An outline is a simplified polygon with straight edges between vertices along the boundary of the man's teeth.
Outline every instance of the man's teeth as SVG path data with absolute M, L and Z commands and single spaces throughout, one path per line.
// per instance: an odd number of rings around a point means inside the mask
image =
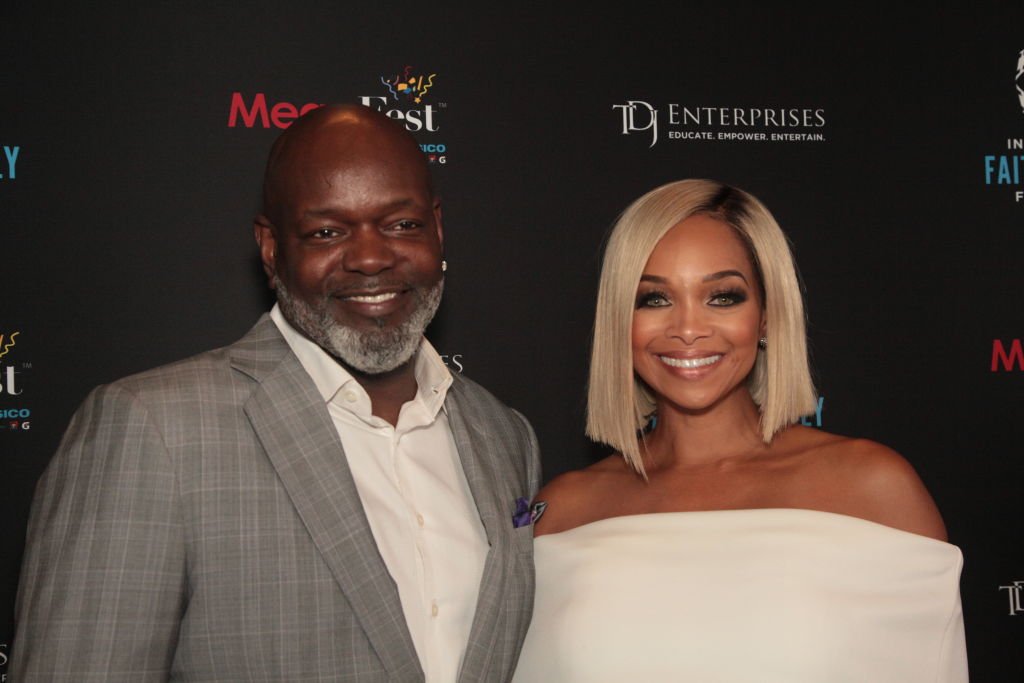
M 720 354 L 701 358 L 685 359 L 681 359 L 664 356 L 659 356 L 661 361 L 670 366 L 684 368 L 696 368 L 710 365 L 718 361 L 722 357 Z
M 389 292 L 373 295 L 356 295 L 348 296 L 347 299 L 353 301 L 361 303 L 379 303 L 393 299 L 397 296 L 397 292 Z

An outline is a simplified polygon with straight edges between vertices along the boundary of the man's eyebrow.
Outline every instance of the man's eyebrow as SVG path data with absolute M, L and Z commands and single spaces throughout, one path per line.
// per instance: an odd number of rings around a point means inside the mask
M 415 208 L 418 204 L 416 200 L 412 198 L 399 199 L 380 207 L 380 212 L 384 213 L 409 208 Z M 336 209 L 330 206 L 319 208 L 311 208 L 304 211 L 302 216 L 307 217 L 316 218 L 335 215 L 338 213 L 343 213 L 344 209 Z

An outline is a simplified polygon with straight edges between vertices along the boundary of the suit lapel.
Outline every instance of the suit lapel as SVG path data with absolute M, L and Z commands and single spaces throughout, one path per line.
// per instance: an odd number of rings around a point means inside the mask
M 279 361 L 266 374 L 256 371 L 261 364 L 250 356 L 236 363 L 237 368 L 256 377 L 260 384 L 246 405 L 245 410 L 261 443 L 309 533 L 325 560 L 380 659 L 394 680 L 422 680 L 422 672 L 403 613 L 397 589 L 378 550 L 365 514 L 338 435 L 315 385 L 275 328 L 268 335 Z
M 471 419 L 473 408 L 464 401 L 465 397 L 459 394 L 457 382 L 450 387 L 446 403 L 449 422 L 468 484 L 481 519 L 490 548 L 485 561 L 478 598 L 467 649 L 459 675 L 459 681 L 483 681 L 483 672 L 487 670 L 487 662 L 496 646 L 501 618 L 501 597 L 504 593 L 507 569 L 505 561 L 512 511 L 512 507 L 505 513 L 501 506 L 493 465 L 487 460 L 487 454 L 491 449 L 484 421 Z

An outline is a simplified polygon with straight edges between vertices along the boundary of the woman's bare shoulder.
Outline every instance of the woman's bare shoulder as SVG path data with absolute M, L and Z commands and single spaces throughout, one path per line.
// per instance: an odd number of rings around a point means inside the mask
M 935 502 L 912 464 L 896 450 L 873 440 L 824 433 L 809 454 L 813 460 L 818 460 L 828 473 L 823 482 L 827 488 L 832 488 L 833 499 L 843 508 L 838 511 L 896 528 L 943 541 L 947 539 L 945 526 Z
M 541 488 L 534 500 L 546 503 L 544 511 L 534 526 L 534 535 L 538 536 L 567 530 L 599 518 L 598 510 L 619 483 L 637 478 L 635 474 L 627 467 L 620 456 L 614 454 L 586 468 L 568 471 L 557 476 Z

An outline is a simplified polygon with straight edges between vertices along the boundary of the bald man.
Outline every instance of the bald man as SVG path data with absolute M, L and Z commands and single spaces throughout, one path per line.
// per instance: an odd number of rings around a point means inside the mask
M 61 445 L 36 487 L 18 596 L 9 674 L 15 681 L 504 681 L 511 678 L 533 607 L 532 531 L 520 513 L 540 483 L 537 441 L 526 419 L 470 380 L 450 373 L 423 334 L 438 307 L 444 282 L 442 213 L 424 156 L 412 136 L 393 120 L 361 105 L 332 105 L 303 115 L 274 142 L 265 171 L 262 213 L 254 220 L 254 234 L 277 304 L 236 344 L 95 388 L 74 416 Z

